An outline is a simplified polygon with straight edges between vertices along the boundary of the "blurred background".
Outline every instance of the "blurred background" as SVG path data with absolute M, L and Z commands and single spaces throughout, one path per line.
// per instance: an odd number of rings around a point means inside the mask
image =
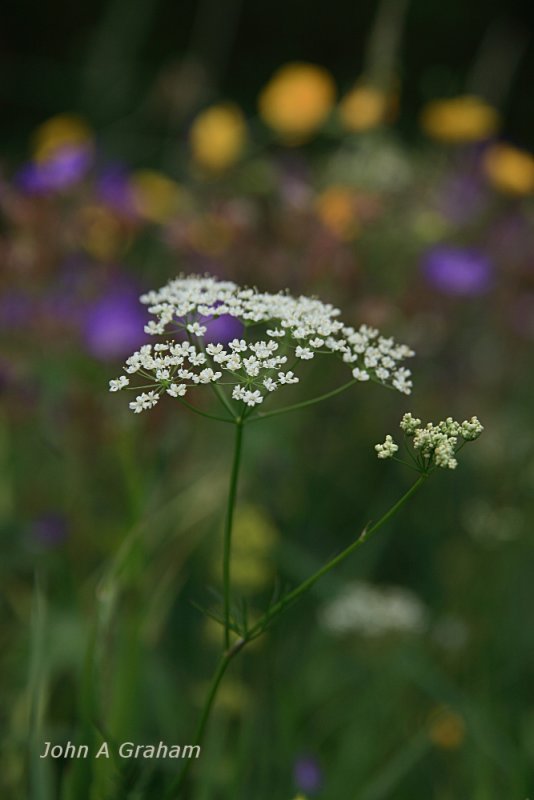
M 532 11 L 529 2 L 392 0 L 330 3 L 266 0 L 96 1 L 91 4 L 20 3 L 5 11 L 0 39 L 2 133 L 0 152 L 0 608 L 2 759 L 0 795 L 7 800 L 159 799 L 175 769 L 172 762 L 40 761 L 41 743 L 119 741 L 189 743 L 220 645 L 220 631 L 195 606 L 212 606 L 219 583 L 222 519 L 232 442 L 227 428 L 164 403 L 140 418 L 106 388 L 126 357 L 145 340 L 139 294 L 182 272 L 209 273 L 267 289 L 312 294 L 339 305 L 348 324 L 372 324 L 416 349 L 414 394 L 408 399 L 366 384 L 315 408 L 250 427 L 236 526 L 233 570 L 238 594 L 259 615 L 277 585 L 293 586 L 339 550 L 404 491 L 412 478 L 398 465 L 377 461 L 373 448 L 409 409 L 425 420 L 478 415 L 487 429 L 453 473 L 437 475 L 404 512 L 234 663 L 220 693 L 208 739 L 188 797 L 192 800 L 293 800 L 297 795 L 322 800 L 503 800 L 523 800 L 534 792 L 534 636 L 528 616 L 534 599 L 534 429 L 532 424 L 534 312 L 534 139 Z M 345 379 L 335 368 L 309 370 L 308 396 L 327 390 Z

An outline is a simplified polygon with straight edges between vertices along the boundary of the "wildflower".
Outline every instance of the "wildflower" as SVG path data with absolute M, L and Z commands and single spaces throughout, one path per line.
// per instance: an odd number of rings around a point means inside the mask
M 400 424 L 400 428 L 408 435 L 413 436 L 417 428 L 421 425 L 421 421 L 419 418 L 415 418 L 409 411 L 403 417 Z
M 135 413 L 140 413 L 147 409 L 153 408 L 157 403 L 160 397 L 153 391 L 142 394 L 136 397 L 135 401 L 130 402 L 129 407 Z
M 376 127 L 384 122 L 388 114 L 390 100 L 385 92 L 371 86 L 360 85 L 354 88 L 343 97 L 339 106 L 339 115 L 344 127 L 351 132 L 363 132 Z
M 136 209 L 140 216 L 152 222 L 161 223 L 168 221 L 176 212 L 183 199 L 183 193 L 177 183 L 161 173 L 151 170 L 140 170 L 131 175 L 131 187 Z
M 431 101 L 423 110 L 421 117 L 421 124 L 426 134 L 439 141 L 450 143 L 457 143 L 476 142 L 486 139 L 496 132 L 499 122 L 498 114 L 496 110 L 479 98 L 465 95 L 454 98 Z
M 323 776 L 322 771 L 318 762 L 313 756 L 305 755 L 297 758 L 294 763 L 293 768 L 293 779 L 297 789 L 304 791 L 312 795 L 317 794 L 321 789 L 323 782 Z
M 244 117 L 239 108 L 233 105 L 217 105 L 209 108 L 200 113 L 194 121 L 190 131 L 190 142 L 193 159 L 200 166 L 212 172 L 221 172 L 233 165 L 237 160 L 243 150 L 246 140 L 246 126 Z
M 392 435 L 387 435 L 383 444 L 379 444 L 375 445 L 375 449 L 378 455 L 378 458 L 383 459 L 392 457 L 399 450 L 398 445 L 395 444 L 391 436 Z
M 126 387 L 129 383 L 129 380 L 124 374 L 117 379 L 109 381 L 110 392 L 115 392 L 120 390 Z
M 91 130 L 82 118 L 73 114 L 60 114 L 49 119 L 40 125 L 33 136 L 34 144 L 33 150 L 35 159 L 40 162 L 46 161 L 67 147 L 90 146 L 92 139 Z
M 425 277 L 434 288 L 445 294 L 460 296 L 475 296 L 487 292 L 491 287 L 493 280 L 493 266 L 489 258 L 482 252 L 473 248 L 465 248 L 449 245 L 437 245 L 426 253 L 423 259 L 422 267 Z
M 112 281 L 102 295 L 89 303 L 83 315 L 81 332 L 84 346 L 91 355 L 102 361 L 111 361 L 124 356 L 147 339 L 142 330 L 147 316 L 136 300 L 138 288 L 134 282 L 122 278 Z
M 319 195 L 315 203 L 318 216 L 327 229 L 337 238 L 344 241 L 353 239 L 358 231 L 358 222 L 356 214 L 355 199 L 354 193 L 346 187 L 334 185 L 327 188 Z
M 335 86 L 329 73 L 321 67 L 305 63 L 292 63 L 281 67 L 273 76 L 260 95 L 259 102 L 260 115 L 269 126 L 286 139 L 298 142 L 309 137 L 323 124 L 330 112 L 335 99 Z
M 502 143 L 494 145 L 487 150 L 484 157 L 483 165 L 485 173 L 490 183 L 497 189 L 505 193 L 516 195 L 528 195 L 534 193 L 534 157 L 527 152 Z
M 396 586 L 377 586 L 361 581 L 356 581 L 348 585 L 332 600 L 325 605 L 320 614 L 321 624 L 330 632 L 337 634 L 345 634 L 353 632 L 372 638 L 379 637 L 395 633 L 408 634 L 420 633 L 426 628 L 427 610 L 419 598 L 410 590 Z
M 481 434 L 484 428 L 476 416 L 462 422 L 457 422 L 450 417 L 436 424 L 430 423 L 421 428 L 421 420 L 413 417 L 411 413 L 406 413 L 400 423 L 400 427 L 412 440 L 412 445 L 419 458 L 419 466 L 423 472 L 432 467 L 455 469 L 457 465 L 456 453 L 459 449 L 458 440 L 460 436 L 465 442 L 476 440 Z M 387 435 L 384 443 L 374 446 L 379 458 L 383 459 L 392 457 L 399 449 L 391 436 Z
M 178 397 L 186 395 L 187 388 L 185 384 L 176 384 L 172 383 L 166 390 L 169 395 L 173 397 Z
M 287 293 L 271 294 L 206 277 L 179 277 L 159 290 L 149 292 L 140 298 L 154 318 L 144 327 L 147 334 L 163 338 L 153 345 L 144 345 L 127 359 L 124 370 L 128 375 L 141 374 L 144 385 L 152 383 L 158 397 L 163 391 L 173 397 L 182 396 L 189 386 L 220 382 L 230 386 L 231 397 L 251 408 L 261 404 L 265 397 L 281 387 L 298 383 L 300 378 L 295 369 L 283 369 L 288 360 L 287 352 L 294 348 L 297 363 L 315 358 L 319 347 L 321 354 L 335 355 L 341 362 L 349 364 L 354 378 L 361 381 L 374 380 L 408 394 L 411 387 L 410 372 L 400 364 L 414 353 L 408 348 L 380 335 L 378 330 L 363 325 L 357 330 L 340 322 L 338 309 L 315 298 L 293 297 Z M 216 321 L 223 317 L 239 324 L 243 336 L 231 338 L 227 343 L 210 341 L 210 323 L 200 324 L 205 320 Z M 142 394 L 130 407 L 137 413 L 150 407 Z M 164 338 L 179 333 L 183 340 Z M 257 331 L 266 330 L 255 339 L 250 335 Z M 168 389 L 175 384 L 186 389 Z

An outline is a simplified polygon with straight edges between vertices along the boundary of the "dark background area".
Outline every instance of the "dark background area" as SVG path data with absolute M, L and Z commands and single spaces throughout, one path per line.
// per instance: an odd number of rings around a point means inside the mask
M 105 135 L 107 128 L 127 119 L 132 129 L 141 126 L 146 109 L 159 111 L 160 124 L 164 130 L 172 95 L 187 118 L 205 102 L 220 96 L 231 98 L 253 113 L 258 91 L 280 64 L 296 59 L 319 63 L 330 69 L 342 90 L 360 76 L 377 7 L 375 1 L 330 3 L 275 0 L 182 0 L 178 3 L 167 0 L 102 0 L 88 4 L 49 2 L 13 3 L 5 10 L 0 41 L 1 94 L 4 149 L 17 157 L 24 153 L 30 131 L 45 118 L 68 109 L 82 113 Z M 527 148 L 533 137 L 532 76 L 534 72 L 534 48 L 532 44 L 532 3 L 476 0 L 443 3 L 412 0 L 408 5 L 398 68 L 402 95 L 400 129 L 412 136 L 419 107 L 430 98 L 456 94 L 474 88 L 502 107 L 506 121 L 504 137 Z M 500 57 L 513 72 L 507 91 L 499 92 L 496 79 Z M 158 124 L 158 113 L 148 115 L 150 128 Z M 192 90 L 193 85 L 202 83 L 202 92 Z M 189 104 L 188 93 L 196 98 Z

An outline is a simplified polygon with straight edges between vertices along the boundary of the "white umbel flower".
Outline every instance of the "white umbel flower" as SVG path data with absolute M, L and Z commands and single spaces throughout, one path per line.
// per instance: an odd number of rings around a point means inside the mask
M 395 586 L 379 586 L 361 581 L 355 581 L 347 586 L 321 609 L 320 618 L 322 625 L 328 632 L 339 635 L 358 634 L 365 637 L 376 638 L 392 635 L 410 635 L 423 633 L 427 627 L 428 617 L 427 608 L 413 592 L 403 587 Z
M 338 309 L 315 298 L 262 292 L 210 277 L 189 276 L 176 278 L 160 289 L 146 293 L 140 298 L 154 318 L 144 328 L 148 334 L 168 339 L 143 346 L 127 359 L 124 370 L 127 375 L 139 375 L 143 388 L 153 386 L 156 399 L 163 393 L 178 397 L 190 387 L 219 382 L 230 387 L 232 398 L 250 407 L 258 405 L 275 389 L 299 382 L 298 365 L 287 371 L 288 354 L 294 351 L 297 363 L 330 354 L 349 367 L 356 381 L 374 381 L 406 393 L 411 391 L 411 376 L 402 362 L 414 354 L 410 349 L 380 335 L 379 330 L 363 325 L 357 330 L 342 323 Z M 225 344 L 204 342 L 210 320 L 227 314 L 243 324 L 243 335 Z M 137 413 L 152 406 L 143 394 L 129 405 Z M 110 383 L 110 391 L 126 388 L 129 379 L 124 375 Z

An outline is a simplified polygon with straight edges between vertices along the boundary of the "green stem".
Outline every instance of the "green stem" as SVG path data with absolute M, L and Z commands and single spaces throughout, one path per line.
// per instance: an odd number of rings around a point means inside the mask
M 225 619 L 224 642 L 225 649 L 228 650 L 230 642 L 230 588 L 231 578 L 230 574 L 231 564 L 231 546 L 233 519 L 242 449 L 243 429 L 243 422 L 240 417 L 236 423 L 235 434 L 234 454 L 229 486 L 225 523 L 224 538 L 223 565 L 224 621 Z
M 218 690 L 219 686 L 226 671 L 231 661 L 237 654 L 245 644 L 245 639 L 240 639 L 229 649 L 224 653 L 213 676 L 210 687 L 197 728 L 194 739 L 193 746 L 201 746 L 204 738 L 206 728 Z M 166 800 L 171 800 L 172 797 L 178 797 L 178 793 L 183 786 L 194 759 L 189 759 L 184 766 L 177 778 L 170 786 L 168 791 L 165 795 Z
M 268 610 L 258 622 L 230 647 L 227 646 L 214 674 L 197 729 L 194 741 L 194 746 L 201 745 L 221 681 L 231 661 L 248 643 L 262 634 L 268 625 L 290 605 L 295 602 L 322 577 L 346 559 L 349 555 L 366 542 L 390 519 L 394 516 L 427 479 L 427 474 L 421 476 L 399 500 L 374 524 L 366 528 L 358 538 L 343 551 Z M 229 558 L 231 542 L 231 531 L 241 451 L 243 422 L 240 418 L 236 426 L 236 437 L 233 466 L 231 475 L 225 539 L 225 641 L 229 641 Z M 165 800 L 178 800 L 178 793 L 183 787 L 193 760 L 189 759 L 165 796 Z
M 402 497 L 375 523 L 369 527 L 365 528 L 361 535 L 350 545 L 340 553 L 270 608 L 256 624 L 249 630 L 247 638 L 257 638 L 273 620 L 281 614 L 287 607 L 295 602 L 320 579 L 337 566 L 372 537 L 391 517 L 395 515 L 410 498 L 423 484 L 427 480 L 427 475 L 421 475 L 418 479 Z
M 308 400 L 268 412 L 264 413 L 258 413 L 257 416 L 250 418 L 249 422 L 253 422 L 265 419 L 273 416 L 307 407 L 337 395 L 341 393 L 352 386 L 357 383 L 356 379 L 352 379 L 352 380 L 341 386 L 329 392 Z
M 187 401 L 180 397 L 178 398 L 181 403 L 192 411 L 204 417 L 215 420 L 234 424 L 235 420 L 224 417 L 206 412 L 202 411 Z

